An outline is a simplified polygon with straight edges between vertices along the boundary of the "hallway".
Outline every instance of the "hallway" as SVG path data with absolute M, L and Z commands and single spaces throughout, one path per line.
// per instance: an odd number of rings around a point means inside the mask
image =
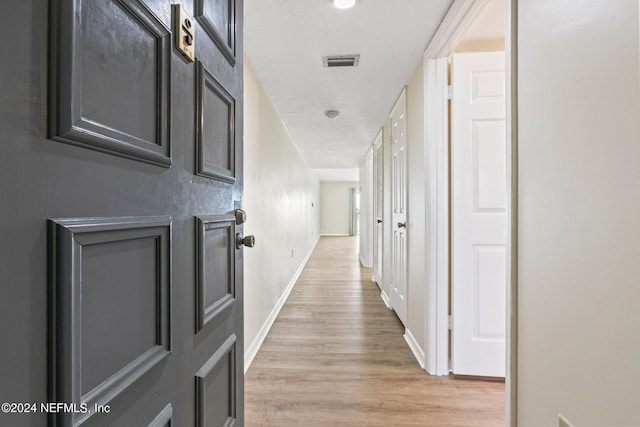
M 493 427 L 504 425 L 504 384 L 496 383 L 456 380 L 446 377 L 433 377 L 426 374 L 419 366 L 403 338 L 403 327 L 393 312 L 385 307 L 378 288 L 371 280 L 371 270 L 360 266 L 358 259 L 358 240 L 354 237 L 322 237 L 245 377 L 245 406 L 247 426 L 385 426 Z

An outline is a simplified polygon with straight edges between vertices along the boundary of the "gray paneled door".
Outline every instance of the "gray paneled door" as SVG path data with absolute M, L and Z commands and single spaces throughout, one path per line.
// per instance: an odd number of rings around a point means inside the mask
M 9 402 L 0 413 L 0 426 L 243 426 L 242 238 L 242 136 L 242 0 L 183 0 L 180 5 L 190 22 L 178 19 L 178 9 L 166 0 L 12 0 L 0 2 L 0 15 L 7 18 L 0 35 L 11 42 L 0 45 L 0 191 L 0 403 Z M 195 63 L 188 60 L 175 46 L 182 24 L 194 34 Z

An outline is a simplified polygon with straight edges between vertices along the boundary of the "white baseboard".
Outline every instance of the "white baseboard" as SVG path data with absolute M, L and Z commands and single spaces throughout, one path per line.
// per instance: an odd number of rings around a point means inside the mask
M 318 243 L 319 237 L 313 245 L 302 261 L 298 269 L 295 273 L 279 299 L 260 329 L 257 335 L 252 342 L 250 346 L 246 349 L 244 357 L 244 373 L 246 373 L 254 359 L 283 306 L 294 287 L 306 264 Z
M 373 276 L 372 275 L 372 280 L 378 287 L 382 292 L 381 279 L 381 278 L 376 277 L 375 272 Z
M 387 308 L 392 309 L 391 302 L 388 296 L 384 290 L 381 290 L 381 297 Z
M 366 263 L 362 256 L 362 255 L 359 254 L 359 260 L 362 266 L 366 268 L 371 268 L 371 266 Z
M 408 328 L 405 328 L 404 338 L 407 343 L 412 351 L 421 368 L 425 370 L 425 354 Z
M 319 236 L 324 237 L 322 236 L 327 237 L 346 237 L 350 236 L 350 234 L 332 233 L 323 233 Z

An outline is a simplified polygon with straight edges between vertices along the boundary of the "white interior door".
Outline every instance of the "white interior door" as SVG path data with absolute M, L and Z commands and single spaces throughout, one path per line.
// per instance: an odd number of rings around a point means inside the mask
M 455 374 L 500 377 L 505 376 L 506 299 L 507 179 L 506 173 L 505 84 L 505 57 L 503 52 L 458 54 L 452 56 L 452 82 L 453 90 L 451 110 L 452 236 L 452 311 L 453 318 L 452 369 Z
M 383 155 L 382 132 L 380 132 L 375 140 L 373 148 L 374 161 L 373 170 L 374 177 L 373 181 L 374 189 L 374 210 L 373 217 L 374 221 L 373 258 L 373 279 L 378 285 L 382 285 L 382 262 L 383 244 L 382 240 L 383 232 L 383 179 Z
M 401 321 L 406 325 L 406 276 L 407 262 L 406 249 L 407 245 L 406 236 L 406 134 L 406 97 L 404 89 L 391 113 L 391 149 L 392 163 L 391 167 L 392 177 L 392 228 L 393 232 L 392 243 L 392 260 L 391 293 L 390 298 L 392 306 Z

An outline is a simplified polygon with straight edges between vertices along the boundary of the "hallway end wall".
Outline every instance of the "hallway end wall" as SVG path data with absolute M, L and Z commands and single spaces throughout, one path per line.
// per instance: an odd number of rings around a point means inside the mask
M 320 184 L 316 175 L 309 170 L 263 88 L 249 61 L 245 56 L 244 82 L 244 188 L 243 207 L 247 213 L 247 221 L 244 226 L 244 233 L 256 235 L 256 247 L 244 250 L 244 294 L 245 298 L 244 321 L 246 354 L 250 354 L 252 359 L 293 285 L 298 274 L 319 237 L 320 224 L 319 219 Z
M 358 189 L 360 186 L 359 182 L 320 182 L 320 225 L 321 235 L 328 236 L 348 236 L 350 233 L 351 211 L 351 192 L 354 188 Z

